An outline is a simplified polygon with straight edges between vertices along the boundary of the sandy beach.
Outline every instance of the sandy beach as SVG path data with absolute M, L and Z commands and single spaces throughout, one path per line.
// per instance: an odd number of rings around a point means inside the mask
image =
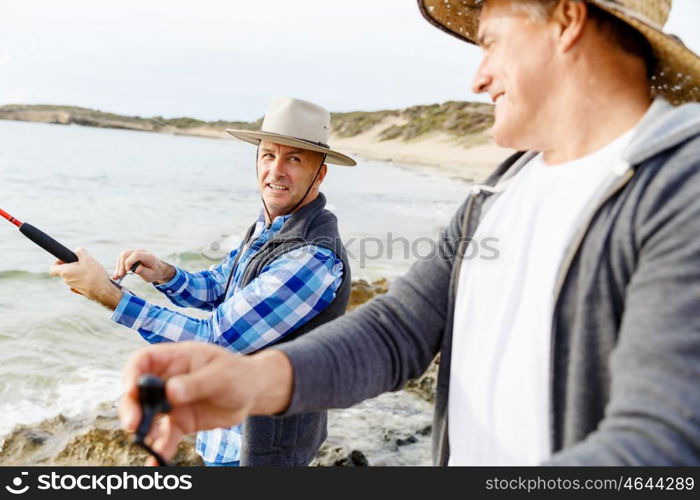
M 350 155 L 355 155 L 361 158 L 397 163 L 422 170 L 429 175 L 442 175 L 470 182 L 481 182 L 504 160 L 514 151 L 497 146 L 487 138 L 483 144 L 467 147 L 457 142 L 455 138 L 443 133 L 434 133 L 413 141 L 389 140 L 378 140 L 379 131 L 386 129 L 390 124 L 386 120 L 367 132 L 348 138 L 332 137 L 331 146 Z

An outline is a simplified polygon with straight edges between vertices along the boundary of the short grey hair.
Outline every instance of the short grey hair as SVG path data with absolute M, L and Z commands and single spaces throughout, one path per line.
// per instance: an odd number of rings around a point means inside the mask
M 526 14 L 534 21 L 547 21 L 549 18 L 551 13 L 559 2 L 561 0 L 516 0 L 511 3 L 511 7 L 515 10 Z
M 654 74 L 657 62 L 650 44 L 646 38 L 636 29 L 592 3 L 588 3 L 588 16 L 607 37 L 614 44 L 629 54 L 644 60 L 649 78 Z M 562 0 L 512 0 L 511 9 L 527 14 L 531 20 L 538 22 L 548 21 L 555 8 Z M 570 0 L 574 1 L 586 1 L 584 0 Z

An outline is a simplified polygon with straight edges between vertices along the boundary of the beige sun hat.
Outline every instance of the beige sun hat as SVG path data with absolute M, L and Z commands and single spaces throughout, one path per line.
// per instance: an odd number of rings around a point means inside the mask
M 678 37 L 664 33 L 663 28 L 668 18 L 673 0 L 586 0 L 613 15 L 636 29 L 649 41 L 658 64 L 655 73 L 652 77 L 652 95 L 661 95 L 674 104 L 700 101 L 700 57 L 686 47 Z M 485 0 L 417 0 L 422 14 L 429 22 L 444 31 L 464 41 L 476 43 L 478 25 L 479 11 Z
M 260 131 L 225 129 L 228 133 L 240 140 L 257 145 L 263 140 L 283 145 L 297 147 L 326 154 L 326 163 L 347 166 L 355 166 L 356 162 L 351 158 L 341 153 L 332 150 L 328 145 L 328 141 L 330 133 L 330 114 L 325 108 L 310 102 L 298 99 L 286 97 L 272 99 L 263 121 Z

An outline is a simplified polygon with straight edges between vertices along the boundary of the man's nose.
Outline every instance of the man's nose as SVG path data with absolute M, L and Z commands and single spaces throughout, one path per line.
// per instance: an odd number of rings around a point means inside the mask
M 278 156 L 268 164 L 269 173 L 276 177 L 282 176 L 284 172 L 284 158 Z
M 485 70 L 483 62 L 482 63 L 477 70 L 472 82 L 472 92 L 476 94 L 487 92 L 489 86 L 490 86 L 492 79 L 491 77 Z

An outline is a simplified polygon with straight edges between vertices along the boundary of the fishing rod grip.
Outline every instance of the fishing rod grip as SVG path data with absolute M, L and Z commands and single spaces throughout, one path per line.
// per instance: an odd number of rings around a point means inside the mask
M 65 263 L 71 263 L 79 261 L 76 254 L 48 235 L 42 231 L 28 223 L 24 223 L 19 229 L 21 233 L 45 250 L 53 255 L 57 258 Z

